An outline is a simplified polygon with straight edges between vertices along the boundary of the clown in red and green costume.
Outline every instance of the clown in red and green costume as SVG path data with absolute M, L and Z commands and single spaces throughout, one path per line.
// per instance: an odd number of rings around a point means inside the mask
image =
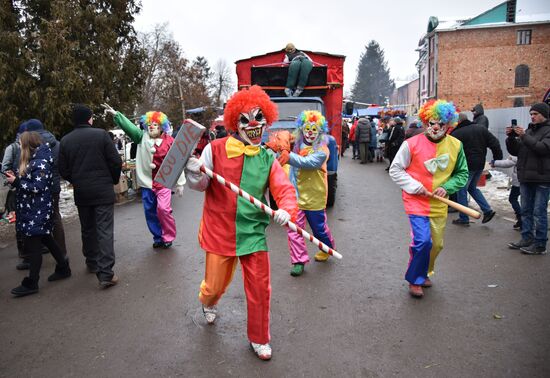
M 280 209 L 275 212 L 275 221 L 282 226 L 297 215 L 295 190 L 275 157 L 260 146 L 263 132 L 277 118 L 277 107 L 259 86 L 252 86 L 235 94 L 227 103 L 224 113 L 224 124 L 234 135 L 215 140 L 205 147 L 199 159 L 191 158 L 186 167 L 189 186 L 193 189 L 206 192 L 199 232 L 199 243 L 206 252 L 205 277 L 201 284 L 199 296 L 207 322 L 214 323 L 217 311 L 216 305 L 230 283 L 238 261 L 241 262 L 248 314 L 248 337 L 255 354 L 262 359 L 271 359 L 269 323 L 270 293 L 270 269 L 265 230 L 269 222 L 269 217 L 246 200 L 218 183 L 210 181 L 209 177 L 199 171 L 202 164 L 241 188 L 252 196 L 265 202 L 265 193 L 268 188 Z
M 402 144 L 389 170 L 390 176 L 401 188 L 405 211 L 408 215 L 413 239 L 409 247 L 410 259 L 405 278 L 409 283 L 410 294 L 416 297 L 423 297 L 423 287 L 433 286 L 429 276 L 433 275 L 436 258 L 443 247 L 443 239 L 447 216 L 447 205 L 428 195 L 432 193 L 442 197 L 455 193 L 466 184 L 468 177 L 468 169 L 462 145 L 459 140 L 447 134 L 447 130 L 458 118 L 455 106 L 450 102 L 442 100 L 432 100 L 425 103 L 418 112 L 426 131 L 408 139 Z

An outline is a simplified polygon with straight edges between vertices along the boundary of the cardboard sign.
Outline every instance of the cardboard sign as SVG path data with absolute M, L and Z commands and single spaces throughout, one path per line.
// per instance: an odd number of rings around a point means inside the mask
M 188 160 L 195 148 L 206 128 L 198 123 L 190 119 L 186 119 L 180 128 L 168 153 L 164 159 L 154 179 L 157 182 L 167 188 L 172 188 L 176 186 L 178 178 L 180 177 Z

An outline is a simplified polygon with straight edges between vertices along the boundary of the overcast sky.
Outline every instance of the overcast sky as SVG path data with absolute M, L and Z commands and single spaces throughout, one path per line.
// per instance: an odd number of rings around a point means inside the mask
M 199 55 L 206 57 L 212 68 L 219 59 L 225 59 L 234 73 L 234 61 L 241 59 L 281 49 L 289 42 L 293 42 L 297 48 L 345 55 L 345 90 L 349 91 L 354 81 L 360 56 L 368 42 L 374 38 L 383 48 L 392 79 L 402 79 L 416 73 L 415 64 L 418 58 L 417 48 L 419 40 L 426 31 L 429 17 L 435 16 L 442 20 L 456 19 L 473 17 L 503 2 L 503 0 L 455 0 L 451 1 L 423 0 L 380 0 L 376 1 L 356 0 L 272 0 L 268 1 L 256 0 L 208 0 L 190 1 L 142 0 L 142 12 L 137 16 L 135 26 L 138 31 L 149 31 L 154 24 L 167 22 L 175 40 L 180 43 L 187 58 L 192 59 Z

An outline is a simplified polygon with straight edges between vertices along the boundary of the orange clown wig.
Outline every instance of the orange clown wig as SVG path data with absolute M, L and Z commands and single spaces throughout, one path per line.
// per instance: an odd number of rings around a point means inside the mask
M 224 113 L 224 122 L 225 126 L 228 130 L 237 131 L 239 121 L 241 113 L 246 113 L 255 108 L 260 108 L 267 122 L 267 125 L 270 125 L 277 120 L 277 107 L 270 99 L 266 92 L 261 89 L 261 87 L 254 85 L 248 89 L 244 89 L 234 94 L 228 101 Z

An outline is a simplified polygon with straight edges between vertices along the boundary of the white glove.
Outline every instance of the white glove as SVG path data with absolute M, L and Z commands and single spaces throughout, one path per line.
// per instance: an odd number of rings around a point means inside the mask
M 283 226 L 287 224 L 290 221 L 291 217 L 289 213 L 282 209 L 277 209 L 279 210 L 275 211 L 274 217 L 274 221 L 280 225 Z
M 196 175 L 201 173 L 200 168 L 202 165 L 199 159 L 198 159 L 194 157 L 190 157 L 186 165 L 186 170 Z
M 178 197 L 183 197 L 184 188 L 183 185 L 177 185 L 176 187 L 176 191 L 175 191 Z
M 104 109 L 104 115 L 108 114 L 112 114 L 110 115 L 114 116 L 116 115 L 116 111 L 109 105 L 106 103 L 101 104 L 101 105 Z

